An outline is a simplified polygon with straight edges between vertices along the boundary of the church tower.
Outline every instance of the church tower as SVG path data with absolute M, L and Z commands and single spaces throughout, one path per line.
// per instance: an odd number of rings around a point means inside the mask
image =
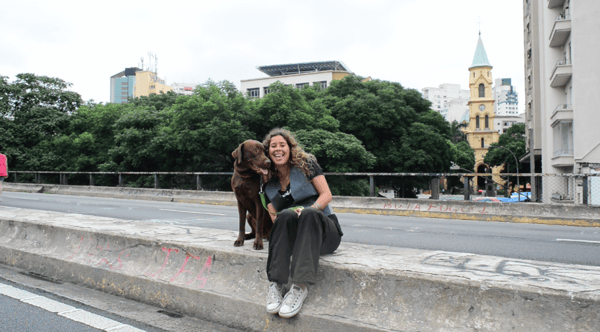
M 481 33 L 479 33 L 479 38 L 473 61 L 469 70 L 470 74 L 469 79 L 470 95 L 470 99 L 468 103 L 470 112 L 468 125 L 464 132 L 469 143 L 475 152 L 475 172 L 482 173 L 487 172 L 487 166 L 483 161 L 488 150 L 486 146 L 499 141 L 499 134 L 494 128 L 494 99 L 492 89 L 492 66 L 489 61 L 481 39 Z

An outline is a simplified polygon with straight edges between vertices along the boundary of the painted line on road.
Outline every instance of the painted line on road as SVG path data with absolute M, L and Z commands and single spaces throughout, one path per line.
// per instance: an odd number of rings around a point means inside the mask
M 571 239 L 558 239 L 557 237 L 556 241 L 559 242 L 576 242 L 589 243 L 600 244 L 600 241 L 583 240 Z
M 201 214 L 212 215 L 221 216 L 225 216 L 225 214 L 215 213 L 201 212 L 189 211 L 177 210 L 163 209 L 159 209 L 163 211 L 178 212 L 186 213 Z
M 78 322 L 103 331 L 114 331 L 124 329 L 128 331 L 143 332 L 144 331 L 129 325 L 80 309 L 65 304 L 45 297 L 16 288 L 12 286 L 0 283 L 0 295 L 7 296 L 25 303 L 45 310 L 56 314 L 72 321 Z
M 17 197 L 11 197 L 13 198 L 27 200 L 34 200 L 39 201 L 40 199 L 31 198 Z

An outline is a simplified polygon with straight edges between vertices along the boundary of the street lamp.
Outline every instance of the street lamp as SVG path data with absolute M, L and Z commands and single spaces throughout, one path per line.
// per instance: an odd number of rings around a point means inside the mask
M 485 145 L 484 147 L 489 149 L 490 148 L 499 148 L 503 149 L 507 151 L 515 158 L 515 162 L 517 170 L 517 174 L 518 174 L 519 174 L 518 161 L 517 157 L 515 155 L 512 151 L 505 147 L 501 146 L 493 146 Z M 517 185 L 518 199 L 520 203 L 520 191 L 519 176 L 517 175 Z

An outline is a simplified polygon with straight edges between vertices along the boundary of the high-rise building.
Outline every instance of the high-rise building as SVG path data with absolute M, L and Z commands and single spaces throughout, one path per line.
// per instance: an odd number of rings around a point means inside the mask
M 511 78 L 500 78 L 495 80 L 495 84 L 493 89 L 494 99 L 495 99 L 494 108 L 496 116 L 516 116 L 519 114 L 518 107 L 518 95 L 511 83 Z
M 142 70 L 136 67 L 131 67 L 124 70 L 110 77 L 111 82 L 110 87 L 110 103 L 127 103 L 128 99 L 129 98 L 134 96 L 134 88 L 136 81 L 136 72 L 140 71 Z
M 600 100 L 598 89 L 600 85 L 600 62 L 597 57 L 600 52 L 600 0 L 549 0 L 543 1 L 523 0 L 524 46 L 526 89 L 527 155 L 520 160 L 529 164 L 531 173 L 590 173 L 600 171 L 600 136 L 596 134 L 600 121 L 600 112 L 597 111 Z M 546 177 L 544 183 L 536 182 L 532 193 L 534 199 L 549 202 L 559 201 L 581 203 L 583 198 L 582 184 L 568 177 Z M 551 185 L 545 181 L 554 181 Z
M 470 90 L 466 89 L 460 89 L 460 84 L 451 84 L 447 83 L 445 84 L 441 84 L 438 88 L 432 87 L 427 87 L 422 89 L 422 93 L 423 97 L 432 103 L 432 109 L 443 115 L 448 122 L 459 121 L 465 112 L 468 111 L 468 103 L 470 95 Z

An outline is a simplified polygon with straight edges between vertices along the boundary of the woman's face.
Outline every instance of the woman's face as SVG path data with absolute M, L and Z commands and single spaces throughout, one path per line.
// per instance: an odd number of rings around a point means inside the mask
M 282 166 L 287 164 L 289 160 L 290 156 L 290 149 L 288 143 L 282 136 L 278 135 L 271 138 L 269 148 L 269 156 L 271 160 L 275 166 Z

